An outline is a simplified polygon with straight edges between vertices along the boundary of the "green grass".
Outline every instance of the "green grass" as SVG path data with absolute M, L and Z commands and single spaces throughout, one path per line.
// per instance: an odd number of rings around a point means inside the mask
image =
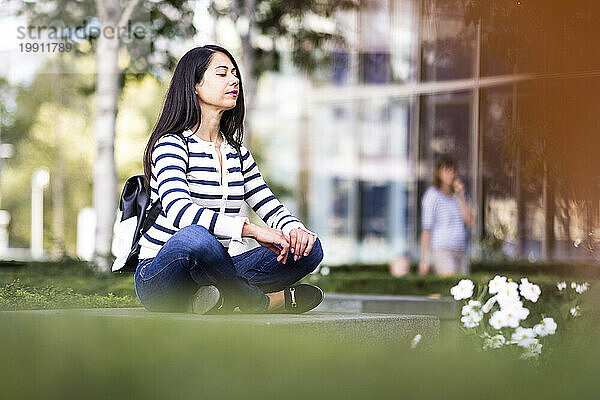
M 100 399 L 115 398 L 169 399 L 173 398 L 310 399 L 372 398 L 377 399 L 466 399 L 482 397 L 488 399 L 597 399 L 600 320 L 600 291 L 595 280 L 592 287 L 585 297 L 580 318 L 555 318 L 560 323 L 557 332 L 544 346 L 542 357 L 537 364 L 515 359 L 514 355 L 503 351 L 481 351 L 480 343 L 467 336 L 442 336 L 445 340 L 437 343 L 422 343 L 415 350 L 403 339 L 391 344 L 374 340 L 366 344 L 328 338 L 306 330 L 298 334 L 272 326 L 245 327 L 168 319 L 109 318 L 86 315 L 67 315 L 9 312 L 0 313 L 0 399 L 42 398 L 46 400 L 72 398 Z M 83 263 L 4 265 L 0 269 L 0 309 L 72 307 L 113 307 L 137 305 L 130 275 L 100 276 L 87 269 Z M 306 277 L 330 291 L 447 295 L 448 291 L 461 277 L 448 278 L 408 276 L 394 279 L 384 271 L 359 271 L 351 273 L 340 270 L 325 277 L 314 275 Z M 532 315 L 559 304 L 562 295 L 555 288 L 556 276 L 529 275 L 530 281 L 541 284 L 544 301 L 532 307 Z M 478 283 L 487 280 L 497 272 L 476 272 L 470 277 Z M 513 273 L 515 280 L 525 274 Z
M 378 272 L 359 271 L 355 272 L 341 272 L 333 273 L 327 276 L 315 275 L 307 276 L 306 281 L 319 285 L 324 291 L 346 293 L 400 294 L 415 295 L 438 295 L 446 297 L 450 296 L 450 288 L 455 285 L 462 279 L 470 279 L 477 283 L 482 284 L 486 283 L 495 276 L 497 272 L 477 272 L 469 275 L 448 277 L 431 275 L 424 277 L 412 273 L 401 277 L 394 277 L 385 272 Z M 537 284 L 542 288 L 542 292 L 551 293 L 557 292 L 556 284 L 560 279 L 556 277 L 540 274 L 527 274 L 515 272 L 509 272 L 504 275 L 518 282 L 524 277 Z M 597 282 L 593 280 L 589 282 Z
M 72 289 L 78 293 L 90 295 L 107 295 L 111 293 L 116 296 L 129 296 L 135 298 L 132 274 L 98 274 L 92 270 L 87 262 L 68 259 L 57 262 L 26 262 L 0 261 L 0 284 L 6 284 L 18 279 L 22 285 L 39 288 L 47 286 L 63 289 Z
M 0 310 L 76 307 L 128 307 L 140 305 L 135 294 L 132 274 L 98 274 L 91 270 L 86 262 L 67 259 L 59 262 L 14 262 L 0 261 Z M 330 275 L 311 274 L 302 281 L 316 284 L 327 292 L 350 293 L 429 295 L 449 296 L 449 289 L 466 276 L 442 277 L 432 275 L 422 277 L 412 273 L 402 277 L 393 277 L 383 267 L 347 266 L 345 267 L 332 267 Z M 566 278 L 558 274 L 541 274 L 538 268 L 523 272 L 515 271 L 512 265 L 507 266 L 507 271 L 501 271 L 497 265 L 492 265 L 489 271 L 483 271 L 480 266 L 468 278 L 482 284 L 500 272 L 518 281 L 522 277 L 528 276 L 529 280 L 541 286 L 543 293 L 557 294 L 555 283 Z M 594 286 L 599 282 L 594 274 L 587 274 Z M 570 278 L 582 281 L 581 276 L 570 275 Z
M 47 285 L 39 287 L 28 286 L 21 283 L 19 279 L 15 280 L 7 284 L 0 286 L 0 310 L 46 309 L 67 308 L 88 308 L 111 307 L 134 307 L 139 306 L 138 300 L 127 295 L 121 296 L 117 296 L 111 293 L 105 295 L 95 294 L 84 294 L 75 292 L 72 288 L 65 289 Z
M 87 262 L 66 259 L 60 262 L 0 262 L 0 310 L 39 309 L 62 308 L 128 307 L 140 306 L 134 291 L 132 274 L 99 274 L 90 269 Z
M 562 399 L 566 398 L 587 399 L 597 398 L 598 361 L 600 348 L 594 334 L 598 332 L 598 323 L 581 318 L 578 326 L 562 331 L 560 337 L 544 349 L 546 358 L 538 365 L 514 359 L 512 354 L 500 351 L 484 352 L 468 340 L 440 343 L 428 349 L 424 345 L 411 350 L 406 340 L 384 345 L 376 342 L 361 344 L 326 338 L 306 331 L 301 335 L 281 331 L 275 327 L 253 328 L 216 325 L 169 320 L 120 319 L 11 313 L 0 315 L 0 384 L 3 399 L 43 398 L 47 400 L 70 398 L 103 399 L 111 398 L 169 399 L 173 398 L 308 399 L 345 399 L 349 398 L 398 399 Z

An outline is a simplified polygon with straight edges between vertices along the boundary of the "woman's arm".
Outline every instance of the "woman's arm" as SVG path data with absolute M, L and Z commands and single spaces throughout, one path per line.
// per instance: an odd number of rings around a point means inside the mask
M 469 228 L 472 228 L 473 222 L 473 215 L 470 208 L 465 199 L 464 184 L 457 178 L 454 183 L 454 190 L 457 196 L 464 222 Z
M 265 182 L 260 172 L 258 167 L 251 154 L 243 145 L 241 150 L 242 162 L 242 172 L 244 179 L 245 201 L 270 228 L 281 231 L 290 242 L 290 252 L 294 254 L 294 258 L 297 259 L 304 255 L 309 254 L 316 239 L 316 234 L 310 231 L 293 215 L 289 211 L 274 195 Z
M 278 255 L 277 261 L 280 262 L 286 263 L 288 254 L 290 249 L 290 244 L 288 238 L 284 235 L 282 231 L 257 225 L 249 222 L 244 224 L 242 232 L 242 237 L 250 237 L 258 241 L 260 245 L 269 249 Z
M 179 228 L 189 225 L 198 224 L 208 229 L 211 234 L 218 236 L 231 238 L 240 241 L 244 224 L 247 221 L 247 217 L 239 217 L 229 216 L 201 207 L 192 201 L 185 171 L 188 161 L 188 156 L 183 140 L 176 135 L 165 135 L 158 140 L 152 151 L 152 173 L 156 176 L 158 187 L 158 193 L 162 207 L 162 211 L 174 227 Z
M 431 234 L 431 230 L 422 230 L 421 235 L 420 241 L 421 245 L 420 256 L 419 268 L 418 273 L 421 275 L 427 275 L 430 269 L 429 252 Z
M 435 218 L 436 204 L 434 192 L 431 188 L 424 193 L 421 204 L 422 206 L 421 218 L 422 230 L 420 240 L 420 260 L 418 270 L 419 275 L 428 275 L 430 268 L 429 252 L 431 241 L 431 231 L 435 222 Z

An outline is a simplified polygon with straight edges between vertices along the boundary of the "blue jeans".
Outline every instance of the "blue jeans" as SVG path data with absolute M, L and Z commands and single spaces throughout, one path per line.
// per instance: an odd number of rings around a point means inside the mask
M 231 257 L 224 246 L 205 228 L 199 225 L 189 225 L 180 229 L 164 244 L 155 257 L 140 259 L 134 277 L 135 292 L 140 302 L 149 311 L 182 312 L 186 310 L 192 296 L 199 287 L 205 285 L 215 285 L 220 291 L 224 300 L 223 311 L 230 312 L 237 306 L 243 312 L 252 313 L 263 312 L 268 308 L 269 298 L 264 293 L 276 292 L 296 282 L 316 269 L 323 257 L 321 243 L 317 237 L 310 254 L 294 262 L 293 255 L 289 256 L 286 264 L 278 262 L 276 253 L 263 247 L 257 247 L 241 254 Z

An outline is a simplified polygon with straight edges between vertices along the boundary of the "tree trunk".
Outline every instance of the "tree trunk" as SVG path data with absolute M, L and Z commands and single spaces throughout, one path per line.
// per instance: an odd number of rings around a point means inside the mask
M 98 270 L 104 272 L 108 272 L 110 268 L 109 261 L 111 249 L 112 233 L 118 199 L 117 192 L 117 179 L 114 155 L 115 124 L 120 87 L 120 76 L 117 62 L 120 42 L 117 37 L 111 38 L 101 34 L 98 39 L 96 56 L 97 64 L 96 111 L 94 130 L 95 134 L 96 154 L 94 165 L 94 207 L 96 214 L 96 227 L 94 261 Z M 119 15 L 119 1 L 112 0 L 104 2 L 108 15 Z M 102 22 L 103 26 L 108 25 L 115 27 L 117 23 L 108 19 Z
M 545 161 L 544 165 L 543 192 L 544 220 L 544 237 L 542 243 L 541 259 L 547 261 L 553 260 L 554 252 L 554 242 L 555 237 L 554 232 L 555 201 L 554 192 L 554 185 L 553 180 L 548 171 L 548 165 Z
M 254 7 L 255 5 L 255 0 L 248 0 L 243 13 L 248 19 L 248 31 L 241 35 L 242 53 L 243 63 L 245 70 L 244 92 L 246 113 L 246 117 L 244 122 L 245 128 L 244 145 L 249 146 L 252 132 L 252 123 L 251 118 L 253 109 L 257 83 L 254 75 L 255 63 L 254 50 L 251 42 L 252 34 L 255 29 Z
M 55 132 L 56 157 L 51 183 L 52 185 L 53 232 L 52 256 L 56 258 L 62 258 L 65 254 L 64 222 L 64 173 L 63 162 L 61 152 L 62 147 L 59 138 L 60 132 Z
M 522 156 L 521 145 L 517 143 L 515 170 L 515 198 L 517 210 L 516 233 L 516 238 L 515 259 L 522 259 L 525 248 L 526 234 L 525 235 L 526 213 L 526 207 L 523 194 L 522 169 Z M 517 106 L 518 92 L 516 82 L 512 86 L 512 129 L 516 131 L 518 124 Z M 515 66 L 515 73 L 516 71 L 516 64 Z
M 526 226 L 526 206 L 523 194 L 522 173 L 522 162 L 521 149 L 517 150 L 515 189 L 516 196 L 517 216 L 516 239 L 515 259 L 519 259 L 523 258 L 525 249 L 526 239 L 525 224 Z

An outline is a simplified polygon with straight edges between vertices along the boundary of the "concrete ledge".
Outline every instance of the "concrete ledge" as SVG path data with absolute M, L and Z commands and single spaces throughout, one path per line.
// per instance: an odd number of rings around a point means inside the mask
M 60 317 L 76 316 L 91 318 L 105 318 L 125 320 L 139 319 L 152 320 L 158 322 L 167 321 L 196 324 L 200 327 L 215 327 L 222 326 L 280 330 L 284 332 L 315 334 L 333 338 L 368 343 L 408 341 L 417 334 L 421 334 L 427 343 L 433 343 L 439 339 L 440 320 L 436 316 L 418 315 L 365 314 L 313 311 L 302 314 L 240 314 L 236 313 L 227 315 L 200 315 L 181 313 L 161 313 L 149 312 L 142 308 L 100 308 L 96 309 L 35 310 L 0 312 L 0 318 L 7 316 L 19 317 L 33 316 Z
M 368 313 L 391 314 L 428 315 L 436 316 L 441 320 L 455 320 L 459 314 L 459 303 L 451 298 L 431 298 L 420 296 L 378 295 L 352 294 L 325 293 L 323 302 L 313 311 L 327 312 L 348 313 Z

